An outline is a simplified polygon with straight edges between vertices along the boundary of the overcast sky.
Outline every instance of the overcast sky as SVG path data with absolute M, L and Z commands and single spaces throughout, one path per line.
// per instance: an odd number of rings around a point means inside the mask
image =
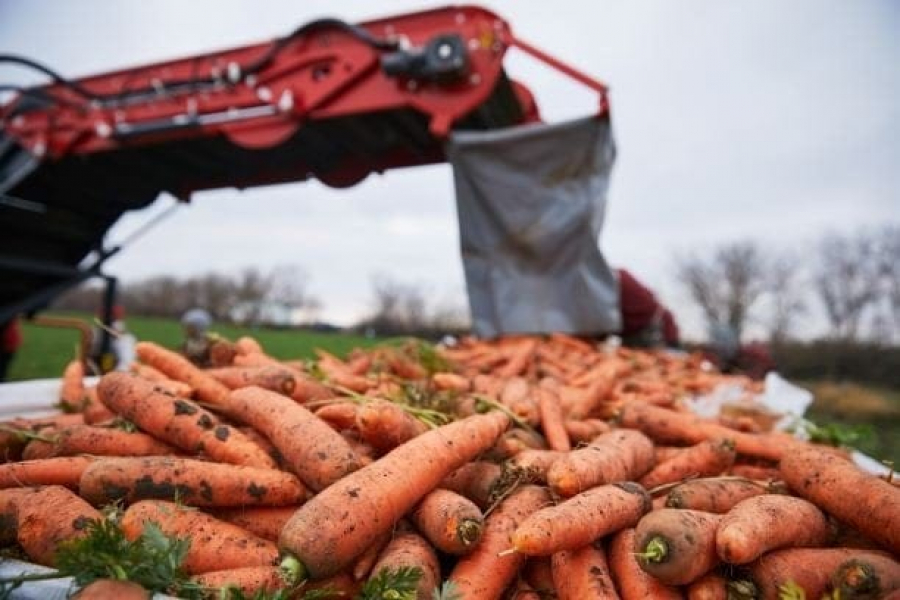
M 629 267 L 671 306 L 688 331 L 699 332 L 697 317 L 672 274 L 675 255 L 738 239 L 755 239 L 774 249 L 807 252 L 809 243 L 825 231 L 852 232 L 861 226 L 900 220 L 900 3 L 893 0 L 772 0 L 720 1 L 553 0 L 482 3 L 507 19 L 518 36 L 610 84 L 618 153 L 601 245 L 612 264 Z M 309 272 L 311 291 L 323 301 L 322 317 L 346 324 L 363 314 L 370 303 L 373 273 L 424 286 L 432 298 L 465 302 L 450 167 L 445 165 L 388 172 L 347 190 L 334 190 L 316 182 L 201 193 L 108 265 L 126 281 L 157 274 L 186 274 L 298 263 Z M 244 1 L 0 0 L 0 50 L 34 57 L 73 77 L 284 36 L 299 23 L 326 15 L 357 21 L 436 6 L 423 1 Z M 507 71 L 532 88 L 546 120 L 555 121 L 591 113 L 595 97 L 528 58 L 509 53 Z M 126 217 L 109 235 L 118 240 L 172 201 L 163 197 L 152 208 Z M 0 65 L 0 82 L 37 82 L 27 71 Z

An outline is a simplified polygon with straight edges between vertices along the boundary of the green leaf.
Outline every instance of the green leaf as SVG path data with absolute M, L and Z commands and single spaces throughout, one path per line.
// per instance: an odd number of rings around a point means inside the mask
M 357 596 L 355 600 L 415 600 L 419 581 L 422 576 L 422 570 L 418 567 L 398 567 L 397 569 L 383 568 L 375 576 L 370 578 Z
M 432 600 L 463 600 L 462 594 L 454 582 L 450 581 L 444 581 L 442 585 L 434 589 L 432 595 Z
M 835 446 L 843 446 L 852 447 L 857 445 L 861 442 L 869 440 L 875 436 L 873 428 L 869 424 L 847 425 L 836 423 L 829 423 L 822 425 L 816 425 L 815 423 L 807 421 L 804 426 L 810 438 L 810 441 Z

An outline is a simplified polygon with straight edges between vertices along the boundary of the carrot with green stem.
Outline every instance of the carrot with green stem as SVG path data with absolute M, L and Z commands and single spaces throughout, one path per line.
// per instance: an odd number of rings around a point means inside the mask
M 342 436 L 308 410 L 291 399 L 271 391 L 252 386 L 232 391 L 228 402 L 241 416 L 241 420 L 250 425 L 268 438 L 281 454 L 292 471 L 312 490 L 320 491 L 361 467 L 360 459 Z
M 635 480 L 651 468 L 653 459 L 653 443 L 639 431 L 620 429 L 599 436 L 586 446 L 572 451 L 553 463 L 547 474 L 548 483 L 555 492 L 563 496 L 568 497 L 598 485 L 620 481 Z
M 816 448 L 806 448 L 801 451 L 793 452 L 783 458 L 779 467 L 783 479 L 792 490 L 821 508 L 896 554 L 900 554 L 900 489 L 873 475 L 863 472 L 852 463 Z
M 658 464 L 647 473 L 640 478 L 640 483 L 649 489 L 665 484 L 686 479 L 690 477 L 719 475 L 728 469 L 733 463 L 735 459 L 734 443 L 731 439 L 722 438 L 705 440 L 685 450 L 676 456 L 662 463 Z
M 593 543 L 574 549 L 555 552 L 550 559 L 557 600 L 618 600 L 619 596 L 616 591 L 610 572 L 605 553 L 601 543 Z
M 748 498 L 736 504 L 720 521 L 716 534 L 716 546 L 719 557 L 724 561 L 733 564 L 745 564 L 751 562 L 766 552 L 779 548 L 790 547 L 817 547 L 826 545 L 834 534 L 825 514 L 809 501 L 790 496 L 765 494 Z
M 636 526 L 634 551 L 642 569 L 663 583 L 670 585 L 682 585 L 690 583 L 708 572 L 720 562 L 716 549 L 716 531 L 722 515 L 690 510 L 664 508 L 652 511 L 641 519 Z
M 726 476 L 691 480 L 680 484 L 669 491 L 666 499 L 665 506 L 671 508 L 689 509 L 721 514 L 726 513 L 739 502 L 748 498 L 774 492 L 777 487 L 739 477 Z
M 199 401 L 227 412 L 228 408 L 226 402 L 229 391 L 227 387 L 196 366 L 183 356 L 152 342 L 137 342 L 136 347 L 136 354 L 141 361 L 157 369 L 172 379 L 186 383 L 194 389 L 194 394 Z
M 404 532 L 394 535 L 382 551 L 376 563 L 372 568 L 369 582 L 387 573 L 397 573 L 404 569 L 409 573 L 418 573 L 418 579 L 408 592 L 408 598 L 419 600 L 429 600 L 433 599 L 432 592 L 440 583 L 440 566 L 435 551 L 425 539 L 413 532 Z
M 188 399 L 175 397 L 161 392 L 150 383 L 127 373 L 113 372 L 103 376 L 98 385 L 98 392 L 103 403 L 142 430 L 159 439 L 191 453 L 200 453 L 220 462 L 265 468 L 275 468 L 276 463 L 266 452 L 237 429 L 221 422 L 219 418 Z
M 626 528 L 633 527 L 651 508 L 651 499 L 642 487 L 632 482 L 622 482 L 593 488 L 569 498 L 557 505 L 544 508 L 531 515 L 513 532 L 511 539 L 513 551 L 531 556 L 545 556 L 564 550 L 574 550 L 582 547 L 597 539 Z
M 642 569 L 634 553 L 634 543 L 635 531 L 632 527 L 620 531 L 613 536 L 609 544 L 608 553 L 609 569 L 611 573 L 620 597 L 624 600 L 642 600 L 651 598 L 655 600 L 678 600 L 683 597 L 682 593 L 677 589 L 661 583 Z
M 306 567 L 312 577 L 317 578 L 336 573 L 348 565 L 383 533 L 391 529 L 397 521 L 450 473 L 489 448 L 510 423 L 504 413 L 493 412 L 483 415 L 477 415 L 433 429 L 403 444 L 369 465 L 342 478 L 323 490 L 300 508 L 283 530 L 280 540 L 281 547 L 295 555 Z
M 487 517 L 481 542 L 473 551 L 459 560 L 447 580 L 453 583 L 460 596 L 467 599 L 488 599 L 499 598 L 503 591 L 511 583 L 526 560 L 526 556 L 516 553 L 503 552 L 509 547 L 509 537 L 528 516 L 547 504 L 550 500 L 545 489 L 535 486 L 527 485 L 519 488 L 499 504 L 496 509 Z
M 11 463 L 0 464 L 0 489 L 28 486 L 55 485 L 76 489 L 83 473 L 96 459 L 88 456 L 73 456 L 71 457 L 57 457 Z
M 127 458 L 106 458 L 96 461 L 85 470 L 80 481 L 79 491 L 81 496 L 97 506 L 120 500 L 130 503 L 143 499 L 177 500 L 191 506 L 286 506 L 299 504 L 307 497 L 307 491 L 297 478 L 291 474 L 273 469 L 265 469 L 171 457 L 131 457 Z
M 447 554 L 462 555 L 471 551 L 480 541 L 484 526 L 484 519 L 481 509 L 470 500 L 452 491 L 438 488 L 428 493 L 413 510 L 410 517 L 418 530 L 439 550 Z
M 831 583 L 835 592 L 843 600 L 870 598 L 882 598 L 895 591 L 900 590 L 900 563 L 887 555 L 869 554 L 868 555 L 850 559 L 842 563 L 834 572 L 831 578 Z
M 155 523 L 165 535 L 190 539 L 191 543 L 183 564 L 184 571 L 189 574 L 196 574 L 235 568 L 259 566 L 273 566 L 278 564 L 279 554 L 276 545 L 229 523 L 224 522 L 198 510 L 180 506 L 174 503 L 156 500 L 144 500 L 131 505 L 122 515 L 120 524 L 125 537 L 131 540 L 139 538 L 148 523 Z

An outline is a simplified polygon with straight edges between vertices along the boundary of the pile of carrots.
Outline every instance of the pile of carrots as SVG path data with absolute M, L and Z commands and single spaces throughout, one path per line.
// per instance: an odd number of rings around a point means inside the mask
M 15 419 L 0 425 L 0 547 L 20 549 L 32 562 L 55 567 L 60 549 L 84 536 L 109 504 L 119 506 L 118 526 L 129 540 L 138 540 L 152 524 L 167 536 L 191 540 L 182 565 L 192 582 L 215 598 L 225 588 L 251 594 L 287 589 L 298 598 L 314 590 L 340 598 L 496 599 L 793 598 L 900 598 L 900 489 L 895 481 L 859 471 L 844 450 L 812 444 L 769 430 L 771 415 L 747 413 L 704 420 L 685 409 L 683 399 L 729 381 L 757 391 L 758 383 L 717 373 L 697 357 L 596 345 L 572 336 L 515 336 L 492 341 L 468 339 L 446 349 L 415 343 L 352 351 L 344 360 L 322 351 L 311 362 L 273 359 L 253 338 L 215 343 L 212 367 L 200 369 L 176 353 L 152 343 L 139 342 L 132 371 L 106 374 L 95 387 L 86 387 L 81 362 L 73 361 L 64 371 L 60 395 L 61 415 L 38 419 Z M 403 590 L 390 587 L 412 573 Z

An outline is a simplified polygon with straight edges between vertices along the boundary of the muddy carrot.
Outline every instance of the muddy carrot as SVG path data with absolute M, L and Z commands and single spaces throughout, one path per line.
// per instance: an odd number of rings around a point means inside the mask
M 726 471 L 733 463 L 735 458 L 734 443 L 729 439 L 711 439 L 699 443 L 685 450 L 669 460 L 655 466 L 638 481 L 647 488 L 651 489 L 663 484 L 670 483 L 693 477 L 714 476 Z
M 356 427 L 360 434 L 361 439 L 372 446 L 380 453 L 384 453 L 428 430 L 428 427 L 421 421 L 417 419 L 392 402 L 381 400 L 375 400 L 366 403 L 359 407 L 356 417 Z
M 876 598 L 881 598 L 886 596 L 890 593 L 900 589 L 900 563 L 888 556 L 870 553 L 866 555 L 847 560 L 836 569 L 831 579 L 832 586 L 841 599 Z
M 739 478 L 725 477 L 715 477 L 693 480 L 683 483 L 669 491 L 666 501 L 665 506 L 671 508 L 689 509 L 721 514 L 728 512 L 735 504 L 750 497 L 757 496 L 770 492 L 770 487 L 765 484 Z
M 260 593 L 270 593 L 292 587 L 283 570 L 277 566 L 251 566 L 206 572 L 193 577 L 192 581 L 206 588 L 217 590 L 225 589 L 238 590 L 245 596 L 251 598 Z M 223 593 L 220 597 L 231 598 L 233 594 Z
M 79 492 L 82 497 L 98 506 L 122 499 L 129 503 L 144 499 L 177 500 L 191 506 L 278 506 L 297 505 L 305 499 L 307 491 L 294 475 L 273 469 L 265 469 L 171 457 L 136 457 L 132 458 L 104 458 L 96 461 L 85 470 L 80 481 Z
M 568 497 L 597 485 L 619 481 L 635 480 L 650 469 L 653 459 L 653 444 L 646 436 L 635 430 L 620 429 L 598 436 L 588 446 L 572 451 L 551 466 L 547 476 L 549 485 L 560 495 Z
M 272 365 L 259 367 L 224 367 L 206 370 L 207 373 L 230 389 L 236 389 L 249 386 L 256 386 L 290 396 L 296 386 L 296 378 L 293 370 L 280 366 Z
M 453 583 L 463 598 L 498 598 L 513 579 L 527 558 L 523 554 L 503 552 L 509 547 L 509 537 L 528 516 L 549 502 L 549 496 L 545 490 L 536 486 L 523 486 L 502 501 L 486 520 L 485 527 L 481 542 L 474 551 L 459 560 L 448 578 Z
M 83 587 L 71 596 L 72 600 L 107 600 L 114 598 L 117 600 L 151 600 L 151 593 L 146 589 L 140 585 L 134 582 L 109 579 L 98 579 Z
M 17 527 L 17 520 L 16 507 L 21 498 L 30 495 L 34 492 L 34 488 L 7 488 L 5 489 L 0 489 L 0 548 L 4 548 L 12 545 L 16 543 Z
M 720 562 L 716 549 L 716 529 L 721 519 L 720 515 L 698 511 L 666 508 L 653 511 L 642 518 L 635 529 L 635 552 L 642 569 L 667 585 L 681 585 L 690 583 L 706 573 Z
M 428 493 L 411 513 L 410 518 L 420 532 L 440 551 L 455 555 L 463 555 L 472 550 L 480 541 L 484 525 L 482 512 L 472 501 L 454 492 L 438 488 Z
M 371 572 L 382 551 L 393 536 L 394 531 L 389 531 L 384 533 L 357 558 L 352 568 L 352 575 L 354 579 L 360 581 L 367 578 Z
M 780 471 L 786 484 L 799 495 L 809 500 L 841 521 L 851 526 L 896 554 L 900 554 L 900 521 L 897 517 L 900 512 L 900 490 L 875 476 L 859 470 L 854 464 L 817 449 L 810 448 L 787 454 L 780 464 Z
M 729 474 L 735 476 L 757 481 L 779 481 L 781 478 L 778 468 L 764 466 L 745 464 L 735 464 L 729 470 Z
M 587 382 L 587 386 L 581 395 L 577 397 L 577 401 L 569 405 L 568 418 L 573 419 L 582 419 L 594 413 L 597 409 L 608 397 L 617 379 L 620 375 L 623 367 L 617 360 L 610 360 L 602 363 L 593 369 Z
M 128 539 L 134 540 L 142 534 L 146 523 L 155 522 L 166 536 L 181 538 L 189 538 L 191 542 L 183 566 L 188 575 L 228 569 L 255 566 L 271 566 L 277 564 L 279 555 L 276 545 L 229 523 L 224 522 L 198 510 L 180 506 L 173 503 L 155 500 L 144 500 L 131 505 L 124 513 L 120 522 L 123 532 Z
M 76 359 L 69 362 L 65 368 L 63 373 L 59 397 L 59 404 L 66 411 L 80 412 L 85 407 L 84 365 L 80 359 Z
M 57 457 L 12 463 L 0 464 L 0 489 L 28 486 L 47 485 L 58 485 L 73 489 L 77 489 L 82 473 L 96 458 L 84 456 L 74 456 L 72 457 Z
M 279 451 L 292 471 L 312 490 L 319 491 L 359 468 L 360 459 L 344 438 L 312 413 L 292 400 L 274 392 L 253 386 L 232 391 L 228 402 L 241 415 L 241 419 L 267 437 Z
M 699 578 L 690 584 L 687 590 L 687 596 L 688 600 L 729 600 L 728 580 L 717 572 L 711 572 Z
M 618 600 L 618 595 L 611 577 L 604 550 L 600 544 L 588 544 L 578 549 L 558 551 L 551 556 L 551 567 L 558 600 Z
M 566 432 L 572 444 L 588 443 L 596 437 L 611 430 L 610 426 L 607 422 L 600 419 L 590 419 L 578 420 L 566 419 L 563 424 Z
M 596 487 L 571 497 L 557 505 L 544 508 L 528 517 L 515 531 L 511 537 L 512 548 L 517 552 L 532 556 L 543 556 L 564 550 L 574 550 L 586 545 L 597 539 L 625 528 L 633 527 L 651 507 L 650 497 L 642 487 L 632 482 L 624 482 Z
M 219 519 L 236 525 L 264 539 L 276 542 L 284 525 L 300 505 L 292 505 L 280 507 L 257 507 L 249 506 L 237 508 L 227 508 L 211 509 L 207 512 Z
M 550 449 L 564 452 L 568 452 L 572 448 L 564 422 L 562 410 L 560 406 L 558 397 L 550 390 L 538 387 L 534 391 L 538 401 L 538 406 L 540 415 L 541 427 Z
M 299 559 L 315 579 L 338 572 L 349 564 L 449 474 L 490 447 L 509 424 L 509 418 L 499 411 L 478 415 L 439 427 L 412 439 L 371 464 L 344 477 L 322 491 L 299 509 L 282 531 L 280 545 Z
M 334 429 L 338 431 L 355 428 L 357 416 L 360 406 L 356 403 L 347 401 L 345 402 L 336 402 L 324 405 L 315 410 L 314 414 L 327 423 Z
M 50 485 L 43 487 L 35 488 L 27 495 L 23 495 L 16 500 L 17 541 L 26 553 L 33 561 L 46 566 L 54 566 L 55 556 L 60 543 L 82 536 L 91 520 L 99 520 L 104 517 L 86 502 L 67 489 L 59 486 Z
M 199 401 L 227 411 L 228 407 L 225 403 L 228 395 L 228 388 L 194 365 L 186 358 L 153 342 L 137 342 L 136 351 L 139 360 L 157 369 L 172 379 L 186 383 L 194 389 L 194 394 Z
M 520 575 L 528 582 L 529 586 L 540 594 L 541 598 L 550 597 L 555 593 L 555 586 L 553 580 L 552 572 L 551 557 L 528 557 L 521 569 Z
M 655 600 L 678 600 L 682 598 L 681 592 L 675 588 L 664 585 L 643 570 L 640 566 L 634 552 L 634 543 L 635 531 L 632 527 L 621 531 L 614 535 L 609 543 L 608 556 L 609 568 L 620 596 L 624 600 L 641 600 L 651 598 Z
M 526 369 L 527 365 L 531 360 L 537 346 L 537 340 L 532 338 L 523 338 L 512 342 L 516 345 L 508 351 L 508 359 L 506 363 L 498 368 L 494 372 L 495 376 L 503 378 L 511 378 L 519 375 Z
M 439 372 L 432 375 L 431 380 L 436 389 L 445 391 L 468 392 L 471 388 L 471 383 L 469 379 L 455 373 L 447 372 Z
M 745 564 L 754 560 L 764 553 L 778 548 L 791 547 L 817 547 L 825 545 L 834 534 L 823 512 L 808 501 L 791 496 L 766 494 L 745 499 L 734 506 L 720 521 L 716 535 L 716 545 L 719 556 L 723 561 L 733 564 Z
M 452 472 L 440 482 L 439 487 L 456 492 L 471 500 L 484 511 L 491 503 L 491 493 L 502 475 L 503 469 L 497 464 L 485 461 L 473 461 L 462 466 Z
M 188 399 L 174 397 L 159 391 L 150 383 L 128 373 L 109 373 L 100 380 L 98 390 L 102 402 L 124 418 L 134 423 L 142 430 L 159 439 L 191 453 L 200 453 L 220 462 L 266 468 L 275 468 L 275 461 L 261 448 L 236 429 L 222 423 L 220 419 Z
M 172 455 L 178 453 L 175 448 L 148 435 L 140 432 L 132 432 L 114 428 L 84 425 L 61 430 L 56 435 L 56 442 L 54 446 L 53 456 L 71 456 L 81 454 L 88 454 L 106 456 L 153 456 Z
M 567 455 L 565 453 L 552 450 L 544 450 L 528 449 L 518 453 L 503 464 L 509 476 L 520 477 L 525 481 L 536 483 L 546 483 L 549 470 L 555 461 Z
M 440 584 L 440 567 L 437 555 L 427 541 L 417 534 L 411 532 L 397 533 L 388 543 L 381 553 L 378 560 L 371 571 L 371 576 L 376 576 L 384 570 L 395 571 L 402 568 L 420 569 L 421 574 L 416 586 L 414 597 L 418 600 L 432 600 L 432 590 Z

